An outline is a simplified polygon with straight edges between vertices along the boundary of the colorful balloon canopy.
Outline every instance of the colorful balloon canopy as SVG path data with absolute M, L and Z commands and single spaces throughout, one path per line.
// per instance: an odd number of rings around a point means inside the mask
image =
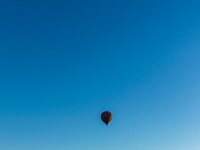
M 107 126 L 109 124 L 113 117 L 111 112 L 107 111 L 105 111 L 101 113 L 101 119 Z

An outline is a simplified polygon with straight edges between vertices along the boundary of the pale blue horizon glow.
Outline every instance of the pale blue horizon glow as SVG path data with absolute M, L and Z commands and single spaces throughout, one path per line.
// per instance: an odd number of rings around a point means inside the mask
M 46 1 L 42 0 L 38 1 L 2 0 L 0 4 L 0 150 L 7 150 L 200 150 L 200 144 L 200 43 L 200 1 L 182 1 L 178 0 L 170 1 L 114 1 L 110 0 L 104 1 L 68 1 L 58 0 Z M 108 128 L 100 121 L 100 113 L 105 110 L 113 111 L 114 118 Z

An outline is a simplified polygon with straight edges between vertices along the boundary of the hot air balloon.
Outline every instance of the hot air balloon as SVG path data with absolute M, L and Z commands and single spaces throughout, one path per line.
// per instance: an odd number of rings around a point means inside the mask
M 109 124 L 113 117 L 111 112 L 107 111 L 105 111 L 101 113 L 101 118 L 103 122 L 107 125 Z

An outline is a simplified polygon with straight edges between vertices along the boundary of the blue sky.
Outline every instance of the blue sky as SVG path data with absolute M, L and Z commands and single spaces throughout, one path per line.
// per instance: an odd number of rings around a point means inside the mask
M 200 130 L 200 68 L 200 2 L 192 0 L 146 1 L 114 1 L 108 0 L 104 1 L 78 0 L 73 1 L 53 0 L 49 1 L 39 0 L 22 1 L 18 0 L 0 0 L 0 149 L 5 150 L 109 150 L 134 150 L 199 150 Z M 105 110 L 113 111 L 114 119 L 108 128 L 100 121 L 100 113 Z

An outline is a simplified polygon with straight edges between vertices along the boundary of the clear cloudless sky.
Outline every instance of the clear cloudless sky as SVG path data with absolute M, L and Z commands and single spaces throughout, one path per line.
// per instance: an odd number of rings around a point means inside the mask
M 200 144 L 200 8 L 200 2 L 196 0 L 129 0 L 103 0 L 99 1 L 93 0 L 27 0 L 0 0 L 0 150 L 7 150 L 200 150 Z M 100 120 L 100 113 L 105 110 L 113 111 L 114 119 L 107 128 Z

